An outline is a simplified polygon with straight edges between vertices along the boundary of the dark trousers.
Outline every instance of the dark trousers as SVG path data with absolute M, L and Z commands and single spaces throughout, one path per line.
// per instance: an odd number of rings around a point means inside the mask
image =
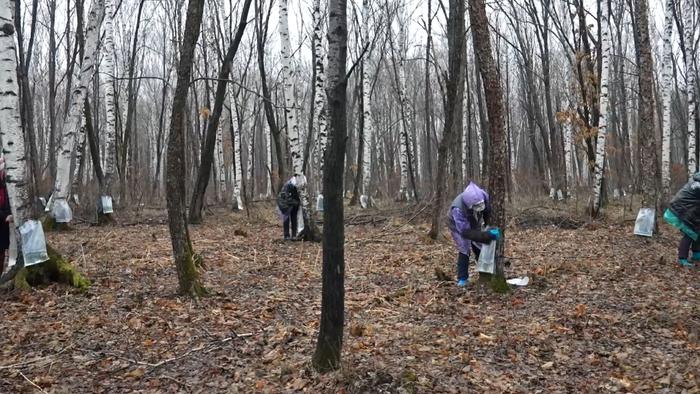
M 688 259 L 690 249 L 692 248 L 693 254 L 700 253 L 700 239 L 697 241 L 693 241 L 688 235 L 684 235 L 680 242 L 678 248 L 678 259 Z
M 469 255 L 467 254 L 459 253 L 457 263 L 457 276 L 458 280 L 468 280 L 469 276 L 468 268 L 469 264 Z M 480 249 L 475 246 L 472 241 L 471 248 L 473 252 L 477 261 L 479 257 L 480 253 Z
M 299 207 L 295 206 L 291 207 L 287 215 L 284 220 L 283 224 L 284 232 L 284 237 L 287 238 L 293 237 L 297 236 L 298 221 L 297 218 Z M 290 223 L 291 225 L 291 234 L 290 231 Z

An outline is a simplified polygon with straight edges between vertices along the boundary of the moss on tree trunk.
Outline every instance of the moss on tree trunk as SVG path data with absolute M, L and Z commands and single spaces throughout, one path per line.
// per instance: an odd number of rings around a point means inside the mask
M 14 289 L 21 290 L 26 290 L 34 286 L 52 283 L 53 282 L 67 284 L 81 291 L 87 290 L 91 282 L 76 269 L 74 265 L 67 260 L 51 246 L 47 245 L 47 249 L 49 260 L 40 264 L 20 268 L 17 272 L 12 280 Z
M 66 231 L 71 229 L 68 223 L 62 223 L 56 222 L 55 218 L 49 215 L 45 217 L 42 221 L 42 227 L 45 232 L 56 231 Z

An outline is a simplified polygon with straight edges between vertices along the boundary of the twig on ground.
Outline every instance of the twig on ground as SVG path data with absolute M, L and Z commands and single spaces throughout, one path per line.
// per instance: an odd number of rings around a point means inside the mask
M 39 357 L 29 360 L 9 365 L 0 366 L 0 370 L 13 369 L 19 367 L 24 366 L 38 362 L 47 360 L 57 356 L 61 354 L 72 346 L 68 346 L 56 353 L 48 356 Z
M 45 394 L 48 394 L 45 390 L 31 380 L 20 371 L 18 371 L 21 376 L 29 383 L 36 388 L 41 392 Z

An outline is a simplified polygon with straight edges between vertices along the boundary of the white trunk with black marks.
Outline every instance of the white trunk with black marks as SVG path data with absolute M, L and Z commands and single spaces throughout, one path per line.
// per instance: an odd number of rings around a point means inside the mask
M 106 109 L 105 129 L 105 165 L 104 169 L 105 185 L 105 190 L 100 192 L 109 195 L 112 193 L 111 187 L 115 176 L 116 160 L 116 129 L 114 80 L 115 68 L 114 59 L 115 53 L 113 35 L 113 19 L 114 7 L 113 0 L 105 0 L 105 27 L 104 50 L 104 64 L 102 68 L 104 71 L 104 97 Z
M 479 121 L 474 129 L 475 129 L 476 137 L 477 141 L 476 143 L 476 147 L 478 159 L 478 174 L 477 179 L 481 179 L 483 172 L 483 142 L 482 127 L 480 121 Z
M 77 84 L 72 91 L 69 112 L 64 124 L 60 150 L 57 159 L 57 174 L 54 186 L 54 204 L 60 200 L 67 200 L 70 193 L 71 181 L 71 161 L 82 120 L 84 103 L 95 69 L 94 65 L 97 55 L 97 46 L 99 38 L 100 27 L 105 11 L 104 0 L 94 0 L 90 8 L 87 27 L 84 56 L 81 63 L 80 77 Z
M 694 27 L 693 20 L 694 4 L 694 0 L 685 0 L 683 10 L 685 45 L 686 72 L 687 78 L 686 88 L 687 92 L 688 112 L 688 160 L 687 162 L 689 175 L 693 175 L 696 171 L 697 167 L 696 158 L 696 135 L 697 131 L 695 126 L 696 112 L 696 94 L 695 90 L 696 78 L 696 71 L 692 60 L 695 52 Z
M 670 147 L 671 125 L 671 111 L 672 55 L 672 46 L 671 42 L 673 33 L 673 10 L 674 4 L 673 0 L 666 0 L 665 17 L 664 27 L 662 65 L 662 103 L 663 107 L 662 120 L 662 153 L 661 168 L 662 190 L 664 196 L 668 196 L 670 192 Z
M 229 96 L 231 111 L 231 124 L 234 130 L 232 134 L 232 146 L 234 153 L 234 165 L 233 193 L 232 198 L 234 210 L 243 210 L 244 208 L 241 197 L 242 183 L 242 170 L 241 166 L 242 162 L 241 157 L 241 129 L 239 126 L 234 93 L 230 83 L 229 86 Z
M 410 146 L 409 135 L 410 128 L 409 123 L 411 118 L 410 113 L 410 105 L 407 99 L 405 91 L 406 82 L 405 71 L 405 53 L 403 47 L 403 39 L 400 40 L 398 72 L 399 74 L 399 85 L 398 87 L 399 101 L 401 108 L 401 112 L 400 116 L 402 116 L 400 136 L 399 135 L 400 161 L 400 185 L 399 198 L 403 200 L 411 199 L 408 189 L 409 177 L 409 167 L 408 158 Z M 405 35 L 405 27 L 402 27 L 399 37 L 403 38 Z
M 16 4 L 16 0 L 0 0 L 0 139 L 6 166 L 6 184 L 15 226 L 19 227 L 27 220 L 31 220 L 31 208 L 27 181 L 27 158 L 25 154 L 24 134 L 22 128 L 20 114 L 19 84 L 17 78 L 17 62 L 13 20 Z
M 574 189 L 574 174 L 572 144 L 572 123 L 568 120 L 564 122 L 564 144 L 565 164 L 566 170 L 565 168 L 568 195 L 571 196 Z
M 254 145 L 254 127 L 251 127 L 250 139 L 249 139 L 247 155 L 246 176 L 246 185 L 248 196 L 252 197 L 252 192 L 253 190 L 252 185 L 254 181 L 253 176 L 253 167 Z
M 263 119 L 263 133 L 265 137 L 266 159 L 266 177 L 267 181 L 266 190 L 266 197 L 271 197 L 273 193 L 272 192 L 272 145 L 271 136 L 270 132 L 265 130 L 266 126 L 266 123 Z
M 367 196 L 370 194 L 371 168 L 371 154 L 372 140 L 374 132 L 374 126 L 371 114 L 371 80 L 370 69 L 369 54 L 367 51 L 363 59 L 363 71 L 362 75 L 363 91 L 363 119 L 364 125 L 363 136 L 364 142 L 363 146 L 362 181 L 362 195 Z M 363 0 L 362 16 L 363 20 L 362 47 L 366 47 L 369 42 L 369 0 Z M 367 201 L 369 197 L 364 197 Z
M 602 36 L 601 40 L 602 60 L 600 100 L 600 113 L 597 140 L 594 173 L 593 200 L 593 212 L 597 213 L 600 208 L 604 170 L 606 137 L 608 122 L 608 88 L 610 72 L 610 61 L 611 39 L 609 20 L 609 7 L 608 0 L 603 0 L 601 4 L 601 20 L 600 27 Z
M 216 167 L 216 174 L 218 178 L 218 182 L 219 186 L 217 189 L 218 194 L 218 199 L 220 202 L 224 200 L 223 196 L 225 195 L 226 189 L 226 179 L 224 154 L 223 145 L 223 135 L 222 126 L 223 122 L 220 120 L 217 130 L 215 149 Z
M 316 78 L 314 82 L 315 89 L 313 123 L 317 128 L 316 153 L 319 184 L 322 181 L 324 154 L 327 142 L 328 126 L 326 110 L 325 73 L 323 58 L 323 49 L 322 24 L 320 5 L 320 0 L 314 0 L 313 18 L 314 28 L 314 40 L 315 68 Z
M 295 71 L 291 63 L 291 47 L 289 34 L 288 13 L 288 0 L 280 0 L 279 5 L 279 15 L 280 19 L 279 28 L 281 47 L 282 69 L 281 74 L 283 82 L 285 107 L 284 109 L 286 120 L 290 151 L 292 162 L 293 175 L 297 178 L 297 185 L 302 202 L 302 208 L 305 212 L 309 212 L 309 202 L 307 190 L 307 183 L 303 173 L 302 143 L 300 137 L 298 122 L 296 115 L 296 108 L 294 86 L 296 75 Z M 300 230 L 304 223 L 299 223 Z
M 83 105 L 83 115 L 78 132 L 76 136 L 76 143 L 74 164 L 73 169 L 72 182 L 71 189 L 74 194 L 74 200 L 79 206 L 78 192 L 81 181 L 80 176 L 80 164 L 84 153 L 86 138 L 86 129 L 85 131 L 86 123 L 84 109 Z

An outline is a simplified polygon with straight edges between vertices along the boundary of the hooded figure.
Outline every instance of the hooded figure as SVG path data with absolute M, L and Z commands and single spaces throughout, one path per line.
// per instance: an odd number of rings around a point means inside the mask
M 284 239 L 287 240 L 297 236 L 298 216 L 298 212 L 300 205 L 300 197 L 297 185 L 296 177 L 292 177 L 289 181 L 284 184 L 278 195 L 277 202 L 278 208 L 283 221 Z M 291 233 L 290 230 L 290 223 L 291 225 Z
M 449 208 L 447 223 L 456 246 L 459 252 L 457 266 L 458 286 L 463 287 L 468 283 L 468 267 L 470 250 L 473 250 L 478 260 L 481 244 L 500 239 L 500 229 L 485 230 L 491 216 L 491 207 L 488 193 L 471 181 L 463 192 L 456 197 Z
M 699 237 L 700 231 L 700 172 L 697 172 L 681 190 L 679 190 L 670 203 L 669 208 L 665 211 L 664 216 L 665 221 L 680 230 L 683 235 L 678 248 L 678 261 L 680 265 L 691 267 L 696 263 L 700 263 L 700 241 Z M 693 252 L 691 261 L 688 260 L 689 252 L 691 248 Z

